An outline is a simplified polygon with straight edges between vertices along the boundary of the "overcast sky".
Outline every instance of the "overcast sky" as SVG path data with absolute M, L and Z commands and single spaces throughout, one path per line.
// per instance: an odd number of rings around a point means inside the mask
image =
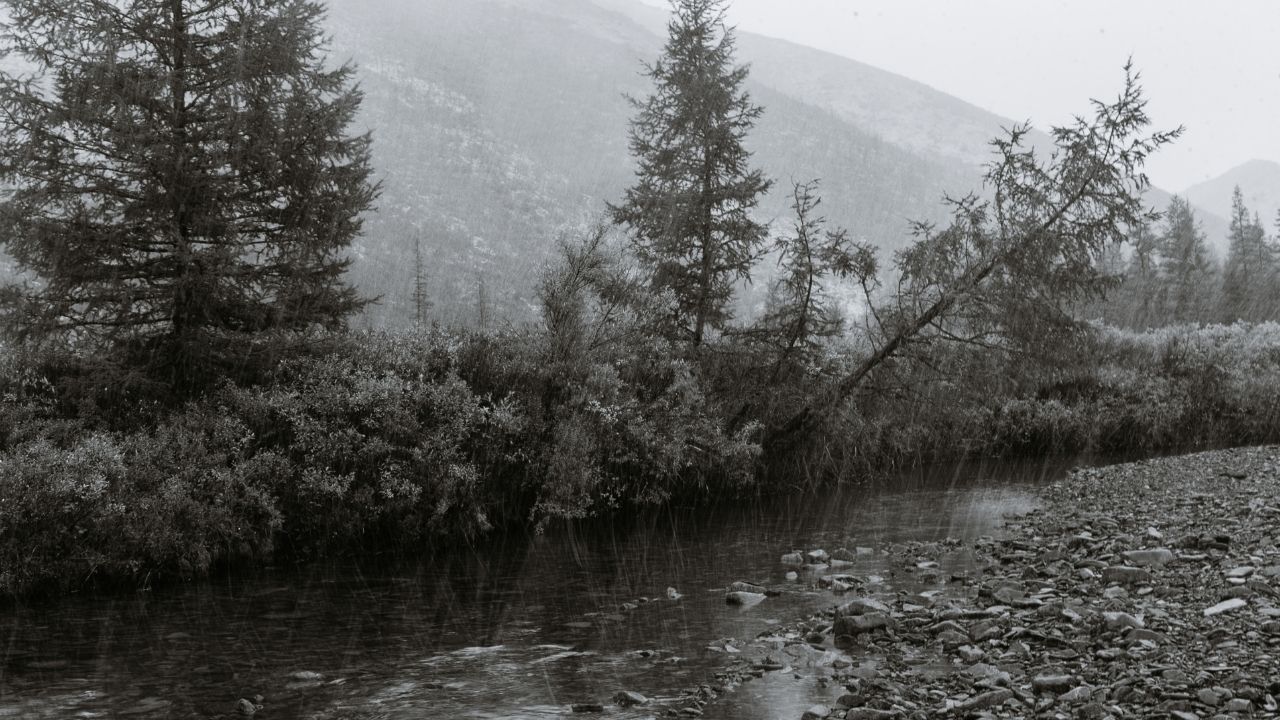
M 1133 56 L 1149 98 L 1149 112 L 1157 129 L 1185 125 L 1184 137 L 1147 162 L 1153 183 L 1176 192 L 1256 157 L 1280 162 L 1280 0 L 945 0 L 730 0 L 730 18 L 742 30 L 783 38 L 827 50 L 912 78 L 994 112 L 1045 129 L 1088 110 L 1088 98 L 1111 99 L 1121 90 L 1125 58 Z M 666 7 L 664 0 L 645 0 Z

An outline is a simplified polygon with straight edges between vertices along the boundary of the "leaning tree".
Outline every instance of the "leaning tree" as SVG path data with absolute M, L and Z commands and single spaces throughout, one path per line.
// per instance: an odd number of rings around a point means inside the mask
M 1150 182 L 1142 169 L 1148 155 L 1177 137 L 1182 131 L 1150 132 L 1144 97 L 1133 69 L 1127 65 L 1124 89 L 1113 102 L 1094 101 L 1094 115 L 1052 130 L 1053 148 L 1046 157 L 1027 144 L 1028 126 L 1018 126 L 992 143 L 994 156 L 986 171 L 986 193 L 951 199 L 952 219 L 944 228 L 921 222 L 916 228 L 916 241 L 895 257 L 897 288 L 882 304 L 868 303 L 874 349 L 788 417 L 769 428 L 765 450 L 776 456 L 794 448 L 866 387 L 870 378 L 914 346 L 941 342 L 977 344 L 993 350 L 1040 347 L 1081 327 L 1072 311 L 1080 302 L 1099 297 L 1117 283 L 1101 261 L 1112 246 L 1126 242 L 1136 229 L 1158 217 L 1142 200 Z M 869 263 L 859 270 L 865 287 L 875 269 Z
M 378 191 L 370 179 L 370 137 L 347 132 L 361 101 L 351 67 L 328 64 L 321 3 L 304 0 L 0 0 L 7 16 L 3 37 L 6 70 L 0 78 L 0 178 L 6 189 L 0 208 L 0 239 L 23 273 L 23 285 L 11 287 L 6 297 L 8 328 L 20 338 L 53 341 L 139 369 L 181 393 L 191 392 L 233 363 L 254 363 L 245 353 L 265 347 L 263 331 L 339 325 L 363 303 L 343 280 L 347 251 Z

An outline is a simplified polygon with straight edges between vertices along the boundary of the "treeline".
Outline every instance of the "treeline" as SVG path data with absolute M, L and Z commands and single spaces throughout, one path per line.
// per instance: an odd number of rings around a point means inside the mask
M 1274 326 L 1184 327 L 1136 335 L 1080 321 L 1116 287 L 1112 250 L 1163 220 L 1142 205 L 1142 160 L 1179 134 L 1149 131 L 1141 88 L 1128 68 L 1121 94 L 1072 126 L 1054 129 L 1057 152 L 1044 157 L 1023 146 L 1023 126 L 994 141 L 985 194 L 948 198 L 948 224 L 918 223 L 909 247 L 888 259 L 822 219 L 818 183 L 795 183 L 790 228 L 775 235 L 751 211 L 772 181 L 752 166 L 744 141 L 763 110 L 748 97 L 721 1 L 677 0 L 664 54 L 647 68 L 654 93 L 638 100 L 630 137 L 637 179 L 600 225 L 568 233 L 538 288 L 538 324 L 472 332 L 418 326 L 397 333 L 353 333 L 343 323 L 365 303 L 344 282 L 345 252 L 377 194 L 367 166 L 370 138 L 345 131 L 360 100 L 347 68 L 325 69 L 316 2 L 207 1 L 189 16 L 184 2 L 71 0 L 55 11 L 39 0 L 8 0 L 11 50 L 43 68 L 56 82 L 5 80 L 0 169 L 13 190 L 0 207 L 7 245 L 29 278 L 5 296 L 6 345 L 0 383 L 0 593 L 198 575 L 219 562 L 348 552 L 401 552 L 513 522 L 534 524 L 680 499 L 717 499 L 788 490 L 895 464 L 970 453 L 1153 449 L 1276 436 L 1280 333 Z M 761 312 L 735 317 L 737 291 L 766 258 L 778 267 Z M 67 41 L 88 52 L 56 53 Z
M 1175 195 L 1159 222 L 1146 222 L 1136 228 L 1125 247 L 1116 246 L 1105 260 L 1110 272 L 1122 279 L 1118 288 L 1096 308 L 1097 316 L 1121 327 L 1144 329 L 1179 323 L 1207 323 L 1262 322 L 1280 320 L 1280 240 L 1268 234 L 1262 220 L 1245 205 L 1240 187 L 1234 188 L 1226 259 L 1220 263 L 1209 249 L 1189 202 Z M 1280 217 L 1275 228 L 1280 234 Z

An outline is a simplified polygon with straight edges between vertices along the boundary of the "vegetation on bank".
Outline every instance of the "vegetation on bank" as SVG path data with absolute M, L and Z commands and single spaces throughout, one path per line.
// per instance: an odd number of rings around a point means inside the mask
M 166 413 L 162 421 L 118 429 L 64 404 L 71 400 L 11 356 L 2 379 L 0 478 L 0 593 L 13 594 L 107 579 L 134 582 L 199 575 L 220 561 L 271 559 L 279 553 L 302 558 L 352 550 L 407 551 L 503 523 L 576 517 L 675 498 L 724 497 L 787 491 L 824 475 L 969 453 L 1023 453 L 1174 449 L 1207 443 L 1260 441 L 1280 437 L 1280 324 L 1166 328 L 1141 334 L 1101 327 L 1065 368 L 1028 361 L 994 365 L 985 353 L 967 348 L 935 356 L 933 365 L 880 374 L 865 401 L 829 423 L 804 454 L 766 474 L 759 471 L 761 428 L 749 424 L 734 435 L 723 430 L 733 406 L 697 378 L 705 371 L 674 357 L 660 342 L 641 341 L 614 355 L 549 362 L 547 338 L 541 332 L 463 333 L 430 330 L 333 336 L 325 352 L 291 359 L 258 387 L 227 385 Z M 936 369 L 966 367 L 964 382 L 931 382 Z M 833 351 L 829 360 L 838 367 L 847 355 Z

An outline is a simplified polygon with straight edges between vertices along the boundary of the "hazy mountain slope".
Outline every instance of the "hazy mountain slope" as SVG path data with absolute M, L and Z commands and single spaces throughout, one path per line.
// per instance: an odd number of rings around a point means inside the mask
M 353 274 L 361 287 L 384 298 L 373 318 L 407 318 L 412 284 L 412 240 L 418 235 L 426 248 L 437 316 L 447 322 L 468 322 L 476 316 L 478 282 L 483 279 L 489 299 L 517 319 L 531 316 L 533 287 L 560 230 L 602 212 L 605 201 L 617 200 L 634 175 L 625 135 L 633 111 L 623 95 L 643 96 L 650 88 L 640 62 L 659 53 L 662 39 L 621 16 L 582 0 L 475 0 L 463 4 L 450 0 L 338 0 L 332 10 L 336 55 L 355 59 L 366 94 L 362 120 L 375 133 L 375 161 L 385 182 L 378 211 L 370 217 Z M 943 191 L 961 192 L 973 184 L 973 172 L 961 164 L 935 160 L 888 143 L 828 112 L 756 83 L 751 91 L 767 111 L 749 141 L 760 166 L 779 182 L 760 212 L 767 219 L 787 216 L 790 180 L 824 179 L 824 214 L 856 234 L 892 247 L 905 241 L 909 217 L 937 218 Z
M 1255 159 L 1238 166 L 1215 178 L 1195 185 L 1185 190 L 1184 194 L 1193 203 L 1225 218 L 1230 218 L 1233 189 L 1240 186 L 1246 208 L 1257 213 L 1268 233 L 1274 233 L 1280 210 L 1280 164 L 1267 160 Z
M 493 307 L 489 314 L 519 321 L 535 317 L 535 285 L 560 233 L 600 215 L 633 179 L 633 165 L 627 149 L 627 127 L 633 112 L 624 95 L 644 97 L 650 88 L 641 66 L 660 54 L 664 13 L 623 0 L 333 0 L 330 20 L 336 58 L 355 60 L 366 97 L 360 121 L 375 134 L 375 163 L 384 186 L 378 210 L 369 217 L 351 274 L 365 293 L 383 297 L 368 315 L 368 321 L 402 323 L 412 318 L 413 242 L 421 238 L 434 317 L 445 323 L 474 323 L 482 295 Z M 889 251 L 907 242 L 908 219 L 942 219 L 941 195 L 975 189 L 989 139 L 1007 121 L 909 80 L 831 54 L 743 34 L 738 59 L 752 64 L 751 93 L 767 110 L 749 140 L 757 162 L 778 184 L 760 210 L 761 217 L 787 223 L 790 182 L 822 177 L 825 216 Z M 809 78 L 790 82 L 804 67 Z

